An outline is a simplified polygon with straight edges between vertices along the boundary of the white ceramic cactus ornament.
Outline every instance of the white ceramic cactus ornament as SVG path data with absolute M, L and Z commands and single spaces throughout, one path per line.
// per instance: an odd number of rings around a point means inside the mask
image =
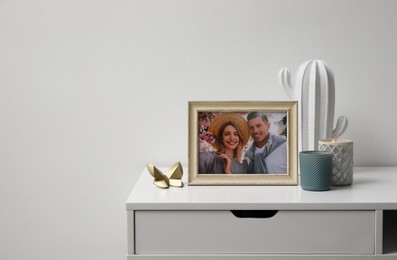
M 335 98 L 335 88 L 334 75 L 329 65 L 320 60 L 309 60 L 300 65 L 297 71 L 296 76 L 295 85 L 291 85 L 291 77 L 288 68 L 282 68 L 279 73 L 279 79 L 281 84 L 284 88 L 288 96 L 299 102 L 298 107 L 298 127 L 299 131 L 298 136 L 298 143 L 299 151 L 308 150 L 318 150 L 318 141 L 321 139 L 335 139 L 343 134 L 347 127 L 348 121 L 345 116 L 340 116 L 337 121 L 335 129 L 333 129 L 334 120 Z

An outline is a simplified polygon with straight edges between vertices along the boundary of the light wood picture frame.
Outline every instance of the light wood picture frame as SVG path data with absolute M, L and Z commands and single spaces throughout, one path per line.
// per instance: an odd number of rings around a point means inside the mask
M 189 174 L 189 185 L 298 185 L 297 162 L 297 101 L 189 101 L 189 148 L 188 168 Z

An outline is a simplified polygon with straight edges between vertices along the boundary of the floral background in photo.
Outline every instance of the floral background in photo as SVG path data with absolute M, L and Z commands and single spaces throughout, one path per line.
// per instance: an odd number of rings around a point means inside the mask
M 208 128 L 213 119 L 220 113 L 218 112 L 199 112 L 198 115 L 199 137 L 199 144 L 200 152 L 210 151 L 214 150 L 213 144 L 215 143 L 215 137 L 208 130 Z M 286 113 L 267 113 L 268 119 L 270 123 L 270 127 L 269 132 L 275 135 L 287 137 L 287 129 L 286 125 L 287 121 Z M 241 115 L 246 119 L 249 112 L 235 112 Z M 252 144 L 252 137 L 248 142 L 245 147 L 247 150 Z

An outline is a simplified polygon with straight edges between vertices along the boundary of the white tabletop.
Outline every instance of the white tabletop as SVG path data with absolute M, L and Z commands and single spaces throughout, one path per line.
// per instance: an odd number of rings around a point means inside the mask
M 353 184 L 349 186 L 334 186 L 328 191 L 305 191 L 299 186 L 188 186 L 188 173 L 185 167 L 183 179 L 186 186 L 181 188 L 171 187 L 167 189 L 161 189 L 153 184 L 153 178 L 145 168 L 126 202 L 126 210 L 254 210 L 258 209 L 269 210 L 348 210 L 397 209 L 397 167 L 354 167 Z

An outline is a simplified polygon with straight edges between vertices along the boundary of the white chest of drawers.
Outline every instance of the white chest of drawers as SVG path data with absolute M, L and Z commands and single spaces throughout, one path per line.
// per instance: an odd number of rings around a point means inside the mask
M 321 192 L 303 191 L 300 186 L 190 186 L 186 185 L 182 188 L 160 189 L 152 184 L 152 178 L 145 168 L 126 202 L 127 215 L 128 241 L 127 259 L 286 259 L 397 259 L 397 168 L 388 167 L 354 168 L 354 182 L 352 186 L 334 187 L 329 191 Z M 188 174 L 185 169 L 184 182 Z

